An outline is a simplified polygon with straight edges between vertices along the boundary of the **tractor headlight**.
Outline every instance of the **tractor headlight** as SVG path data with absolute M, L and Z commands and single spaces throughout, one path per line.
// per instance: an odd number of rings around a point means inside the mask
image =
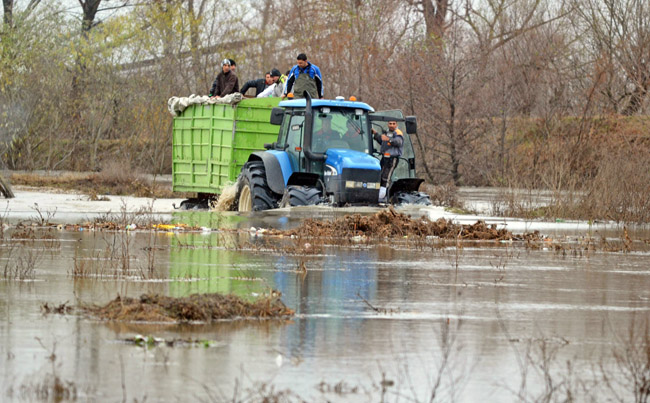
M 337 176 L 338 174 L 337 170 L 332 166 L 328 165 L 326 165 L 324 172 L 324 176 Z

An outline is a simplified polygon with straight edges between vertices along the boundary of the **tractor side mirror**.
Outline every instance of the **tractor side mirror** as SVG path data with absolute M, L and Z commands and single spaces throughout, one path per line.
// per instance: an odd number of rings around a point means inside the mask
M 406 130 L 408 134 L 416 134 L 417 132 L 417 120 L 415 116 L 408 116 L 405 118 Z
M 282 123 L 283 118 L 284 114 L 284 108 L 276 107 L 274 107 L 271 112 L 270 121 L 271 124 L 276 125 L 281 125 Z

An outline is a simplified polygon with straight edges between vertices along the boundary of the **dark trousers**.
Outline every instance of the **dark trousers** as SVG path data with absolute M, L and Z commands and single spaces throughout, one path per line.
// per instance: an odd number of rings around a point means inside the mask
M 383 156 L 380 162 L 381 170 L 381 177 L 380 186 L 387 187 L 391 177 L 399 161 L 399 157 L 387 157 Z

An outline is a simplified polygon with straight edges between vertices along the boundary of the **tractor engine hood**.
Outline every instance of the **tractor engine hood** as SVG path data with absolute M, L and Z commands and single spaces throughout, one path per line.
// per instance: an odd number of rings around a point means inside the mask
M 343 172 L 343 169 L 355 169 L 372 170 L 381 171 L 379 160 L 365 153 L 348 149 L 331 148 L 326 151 L 327 158 L 325 163 L 335 169 L 339 175 Z

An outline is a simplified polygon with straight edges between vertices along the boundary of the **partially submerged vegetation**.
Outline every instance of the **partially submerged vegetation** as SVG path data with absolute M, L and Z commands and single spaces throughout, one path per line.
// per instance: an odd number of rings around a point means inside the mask
M 437 237 L 445 239 L 478 240 L 537 240 L 542 239 L 538 232 L 520 235 L 516 235 L 503 228 L 499 229 L 493 224 L 488 226 L 483 220 L 471 225 L 462 225 L 443 218 L 433 221 L 425 217 L 415 219 L 405 214 L 397 212 L 392 206 L 371 216 L 363 216 L 359 214 L 350 215 L 331 221 L 323 221 L 312 219 L 307 219 L 297 228 L 285 231 L 273 231 L 274 234 L 292 235 L 302 237 L 349 237 L 362 236 L 373 238 L 417 237 Z
M 273 292 L 270 296 L 263 297 L 251 302 L 234 295 L 210 294 L 193 294 L 187 297 L 171 297 L 154 294 L 144 294 L 138 298 L 123 297 L 119 296 L 104 306 L 85 306 L 82 310 L 101 319 L 119 321 L 166 322 L 190 322 L 196 321 L 207 322 L 224 319 L 249 318 L 258 318 L 263 319 L 289 317 L 294 315 L 294 311 L 283 304 L 277 292 Z

